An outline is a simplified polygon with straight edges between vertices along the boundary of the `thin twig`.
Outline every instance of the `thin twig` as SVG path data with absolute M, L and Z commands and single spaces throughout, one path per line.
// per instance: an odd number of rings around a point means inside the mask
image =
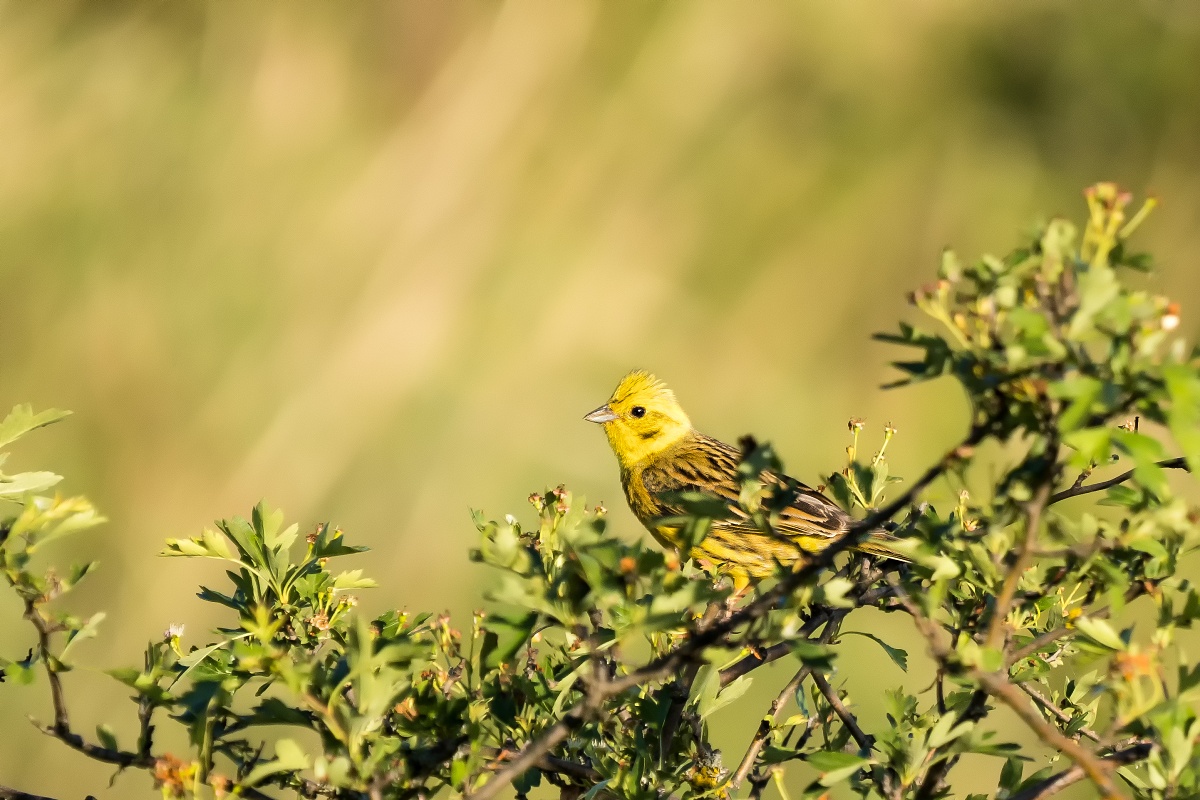
M 1077 764 L 1068 769 L 1051 776 L 1046 779 L 1011 796 L 1009 800 L 1043 800 L 1077 782 L 1085 777 L 1084 770 Z M 1127 748 L 1102 757 L 1105 762 L 1115 765 L 1126 765 L 1145 759 L 1152 752 L 1152 745 L 1148 743 L 1140 743 Z
M 611 689 L 614 682 L 608 680 L 602 663 L 597 660 L 594 664 L 594 672 L 585 692 L 585 698 L 561 719 L 549 728 L 536 740 L 528 744 L 499 770 L 492 779 L 468 796 L 474 800 L 491 800 L 505 787 L 529 769 L 534 767 L 574 730 L 598 713 L 606 699 L 617 693 Z
M 1073 721 L 1073 717 L 1055 704 L 1036 689 L 1026 683 L 1016 683 L 1017 686 L 1039 705 L 1057 719 L 1064 725 L 1068 725 Z M 1077 736 L 1082 735 L 1097 743 L 1102 743 L 1101 737 L 1093 730 L 1084 725 L 1077 730 Z
M 962 754 L 952 754 L 933 763 L 926 773 L 915 795 L 914 800 L 930 800 L 936 795 L 949 772 L 957 763 Z M 987 693 L 977 689 L 965 709 L 958 716 L 954 724 L 970 721 L 979 721 L 987 715 Z M 939 709 L 944 713 L 944 696 L 940 701 Z M 939 663 L 939 674 L 945 671 Z M 938 684 L 939 693 L 942 690 L 940 678 Z
M 51 623 L 42 614 L 34 597 L 26 597 L 24 616 L 36 628 L 38 644 L 37 648 L 38 654 L 44 665 L 50 687 L 54 717 L 53 730 L 57 733 L 68 733 L 70 728 L 69 719 L 62 684 L 51 651 Z
M 772 702 L 766 715 L 761 722 L 729 785 L 732 790 L 738 788 L 752 770 L 758 756 L 770 735 L 779 712 L 785 702 L 799 687 L 802 682 L 809 674 L 812 668 L 806 665 L 800 668 Z
M 1104 798 L 1121 798 L 1110 773 L 1111 766 L 1093 753 L 1082 747 L 1077 741 L 1066 736 L 1058 728 L 1047 721 L 1040 714 L 1022 695 L 1019 689 L 1011 683 L 996 674 L 976 671 L 973 676 L 991 695 L 1009 706 L 1044 743 L 1068 756 L 1097 787 Z
M 1102 491 L 1129 480 L 1137 470 L 1131 469 L 1113 478 L 1086 485 L 1076 485 L 1052 495 L 1049 500 L 1048 506 L 1061 501 L 1090 493 Z M 1188 470 L 1189 466 L 1184 458 L 1174 458 L 1157 462 L 1158 467 L 1166 469 L 1181 469 Z
M 678 679 L 660 691 L 667 692 L 670 704 L 663 723 L 660 757 L 664 759 L 671 751 L 681 722 L 684 709 L 693 685 L 702 664 L 698 660 L 685 665 Z M 721 613 L 721 605 L 714 603 L 709 606 L 697 624 L 697 629 L 702 629 L 713 623 Z
M 1073 628 L 1062 627 L 1045 632 L 1011 654 L 1006 660 L 1006 667 L 1009 668 L 1051 644 L 1076 632 Z M 1147 592 L 1145 585 L 1136 582 L 1128 588 L 1125 594 L 1125 603 L 1131 602 Z M 1111 607 L 1105 607 L 1086 614 L 1089 618 L 1096 619 L 1107 618 L 1111 613 Z
M 1017 558 L 1007 575 L 995 603 L 986 638 L 987 646 L 998 649 L 1002 647 L 1006 636 L 1005 623 L 1012 606 L 1021 577 L 1032 566 L 1040 520 L 1050 495 L 1051 484 L 1047 481 L 1040 485 L 1027 507 L 1024 534 L 1019 543 Z
M 1012 653 L 1006 661 L 1006 666 L 1010 668 L 1024 659 L 1065 637 L 1071 635 L 1075 630 L 1064 627 L 1047 631 Z

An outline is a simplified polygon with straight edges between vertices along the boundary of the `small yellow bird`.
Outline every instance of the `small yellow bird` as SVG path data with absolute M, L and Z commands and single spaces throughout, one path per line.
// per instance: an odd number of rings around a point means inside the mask
M 741 457 L 740 450 L 696 431 L 670 389 L 652 375 L 639 369 L 623 377 L 608 402 L 583 418 L 602 425 L 619 464 L 622 484 L 631 510 L 662 546 L 679 550 L 683 545 L 680 526 L 661 523 L 664 518 L 687 515 L 676 494 L 682 491 L 698 491 L 724 500 L 731 517 L 713 521 L 707 536 L 689 554 L 707 568 L 729 575 L 739 593 L 754 579 L 774 575 L 777 563 L 796 566 L 804 563 L 806 554 L 819 553 L 847 532 L 853 522 L 849 515 L 820 493 L 787 477 L 765 471 L 759 478 L 768 486 L 782 487 L 788 481 L 797 487 L 795 499 L 780 513 L 770 532 L 760 529 L 737 504 L 741 487 L 737 472 Z M 907 561 L 886 546 L 896 538 L 879 530 L 854 549 Z

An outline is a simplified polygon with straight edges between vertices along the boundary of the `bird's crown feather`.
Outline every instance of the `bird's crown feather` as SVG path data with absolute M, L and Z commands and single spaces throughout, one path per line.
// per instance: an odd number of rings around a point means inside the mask
M 611 404 L 621 404 L 633 398 L 657 398 L 666 400 L 673 404 L 676 402 L 674 394 L 664 383 L 647 370 L 632 370 L 620 382 L 614 391 L 610 401 Z

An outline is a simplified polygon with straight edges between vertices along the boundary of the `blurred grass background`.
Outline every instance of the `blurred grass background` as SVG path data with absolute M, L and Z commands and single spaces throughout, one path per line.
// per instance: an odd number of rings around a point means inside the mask
M 1193 335 L 1200 230 L 1200 7 L 1180 2 L 846 3 L 431 2 L 287 3 L 9 2 L 0 3 L 0 316 L 4 347 L 2 404 L 72 407 L 78 415 L 20 445 L 13 465 L 63 472 L 66 491 L 87 493 L 112 521 L 54 558 L 100 558 L 102 570 L 69 601 L 76 610 L 107 609 L 102 637 L 80 650 L 94 668 L 67 677 L 76 727 L 85 733 L 102 720 L 132 731 L 123 690 L 97 670 L 128 663 L 171 622 L 188 621 L 187 646 L 223 620 L 193 596 L 197 582 L 223 580 L 219 570 L 155 557 L 165 536 L 192 535 L 213 518 L 245 513 L 262 496 L 303 524 L 332 519 L 373 552 L 358 563 L 383 583 L 363 603 L 467 611 L 480 604 L 487 577 L 464 558 L 475 537 L 467 509 L 524 514 L 527 494 L 561 482 L 610 508 L 618 531 L 642 535 L 622 502 L 614 463 L 599 432 L 581 420 L 634 365 L 658 371 L 704 430 L 728 440 L 748 431 L 776 443 L 793 473 L 811 483 L 841 464 L 847 417 L 897 424 L 893 471 L 911 475 L 963 431 L 963 404 L 946 386 L 881 393 L 895 351 L 868 338 L 908 316 L 905 291 L 932 278 L 941 249 L 1004 252 L 1040 213 L 1082 216 L 1081 188 L 1103 178 L 1165 199 L 1138 239 L 1161 263 L 1146 285 L 1184 301 L 1184 324 Z M 0 783 L 63 797 L 149 796 L 144 774 L 119 778 L 31 732 L 24 714 L 49 715 L 41 694 L 0 685 Z M 842 668 L 870 724 L 882 724 L 879 687 L 903 677 L 870 642 L 847 642 Z M 20 656 L 29 637 L 11 597 L 0 600 L 4 655 Z M 722 720 L 719 741 L 743 748 L 758 707 Z M 981 760 L 962 787 L 993 789 L 998 763 Z

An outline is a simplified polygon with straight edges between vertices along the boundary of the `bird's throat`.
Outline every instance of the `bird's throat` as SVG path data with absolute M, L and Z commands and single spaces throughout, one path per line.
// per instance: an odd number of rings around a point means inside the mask
M 656 457 L 677 445 L 692 433 L 690 426 L 668 424 L 650 431 L 637 431 L 625 426 L 610 423 L 605 425 L 605 433 L 622 469 L 628 469 Z

